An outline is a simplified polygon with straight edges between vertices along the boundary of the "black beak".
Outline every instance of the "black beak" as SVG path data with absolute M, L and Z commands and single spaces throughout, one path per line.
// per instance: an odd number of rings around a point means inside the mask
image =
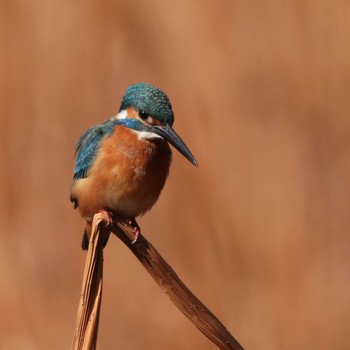
M 177 149 L 180 153 L 188 159 L 191 163 L 197 167 L 198 165 L 197 161 L 188 148 L 185 144 L 169 124 L 164 125 L 166 126 L 162 126 L 154 125 L 150 126 L 151 130 L 155 133 L 161 136 Z

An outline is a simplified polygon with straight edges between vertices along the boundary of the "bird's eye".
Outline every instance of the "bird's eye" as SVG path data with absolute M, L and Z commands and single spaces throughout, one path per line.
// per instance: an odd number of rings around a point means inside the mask
M 140 110 L 139 113 L 139 117 L 143 120 L 147 122 L 148 124 L 152 124 L 153 122 L 153 120 L 146 111 L 142 110 Z
M 146 120 L 149 116 L 144 110 L 140 110 L 142 111 L 139 111 L 139 115 L 141 119 Z

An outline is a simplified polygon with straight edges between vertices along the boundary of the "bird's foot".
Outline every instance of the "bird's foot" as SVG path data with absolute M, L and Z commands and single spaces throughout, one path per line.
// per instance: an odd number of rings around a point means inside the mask
M 136 218 L 133 218 L 127 221 L 128 222 L 123 222 L 123 225 L 127 227 L 129 227 L 133 229 L 134 236 L 134 240 L 130 243 L 133 244 L 135 244 L 139 238 L 139 237 L 141 230 L 135 219 Z
M 109 211 L 104 209 L 97 211 L 104 216 L 103 219 L 104 220 L 107 227 L 110 227 L 112 225 L 113 221 L 112 216 L 113 218 L 113 214 Z
M 141 230 L 135 219 L 133 219 L 133 223 L 134 225 L 133 229 L 134 235 L 134 239 L 131 243 L 131 244 L 135 244 L 139 238 L 140 232 Z

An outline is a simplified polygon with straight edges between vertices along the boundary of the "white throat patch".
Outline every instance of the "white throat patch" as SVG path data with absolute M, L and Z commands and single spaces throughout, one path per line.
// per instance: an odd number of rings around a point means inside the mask
M 153 132 L 147 131 L 143 131 L 131 130 L 134 132 L 138 135 L 138 139 L 140 140 L 145 139 L 149 139 L 162 138 L 161 136 Z
M 137 134 L 139 140 L 146 139 L 150 139 L 161 138 L 163 137 L 153 132 L 147 131 L 142 131 L 132 130 L 132 129 L 130 130 Z M 126 119 L 128 115 L 127 110 L 121 110 L 117 115 L 110 119 L 118 119 L 116 120 Z

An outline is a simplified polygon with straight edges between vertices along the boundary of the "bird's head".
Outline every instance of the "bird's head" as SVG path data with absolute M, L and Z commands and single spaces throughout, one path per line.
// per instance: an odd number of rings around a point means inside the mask
M 139 132 L 142 138 L 150 139 L 161 137 L 171 144 L 192 163 L 196 166 L 198 165 L 196 160 L 186 145 L 177 134 L 172 127 L 174 120 L 174 115 L 170 101 L 167 95 L 161 90 L 147 83 L 139 83 L 128 87 L 125 93 L 121 104 L 119 114 L 115 117 L 118 119 L 126 119 L 130 118 L 138 121 L 127 125 Z

